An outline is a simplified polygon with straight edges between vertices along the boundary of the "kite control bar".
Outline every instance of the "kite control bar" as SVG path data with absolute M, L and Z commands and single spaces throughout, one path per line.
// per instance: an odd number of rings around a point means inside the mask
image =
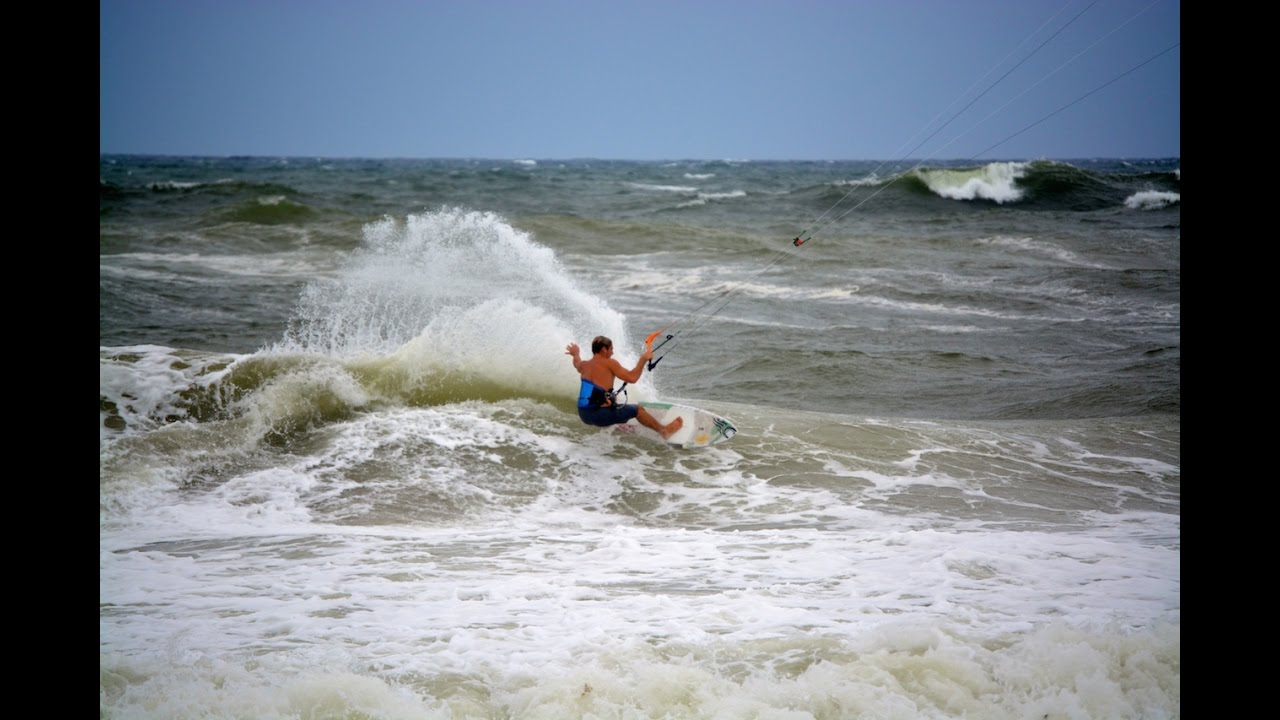
M 652 352 L 653 348 L 653 343 L 655 339 L 664 332 L 662 329 L 651 334 L 647 337 L 645 342 L 646 350 Z M 646 366 L 651 372 L 662 358 L 658 358 L 650 360 Z M 675 334 L 667 334 L 657 346 L 660 348 L 673 338 Z

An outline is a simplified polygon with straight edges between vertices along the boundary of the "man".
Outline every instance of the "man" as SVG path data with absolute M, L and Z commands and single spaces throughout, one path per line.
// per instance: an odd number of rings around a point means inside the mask
M 629 371 L 613 358 L 613 343 L 608 337 L 598 336 L 592 340 L 592 358 L 584 361 L 579 358 L 579 346 L 575 343 L 568 343 L 565 353 L 571 356 L 575 368 L 581 374 L 581 387 L 578 402 L 579 415 L 584 423 L 601 427 L 625 423 L 634 417 L 643 425 L 658 432 L 665 440 L 682 427 L 683 419 L 679 417 L 667 425 L 662 425 L 645 409 L 635 404 L 617 405 L 613 393 L 614 380 L 619 378 L 628 383 L 634 383 L 638 381 L 652 355 L 650 350 L 645 351 L 634 368 Z

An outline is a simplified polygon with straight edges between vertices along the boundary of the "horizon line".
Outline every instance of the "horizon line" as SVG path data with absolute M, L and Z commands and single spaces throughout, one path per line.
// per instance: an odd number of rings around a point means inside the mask
M 112 156 L 123 157 L 216 159 L 286 159 L 331 160 L 461 161 L 484 162 L 581 162 L 588 161 L 611 162 L 714 162 L 737 163 L 762 162 L 809 162 L 822 163 L 845 162 L 979 162 L 985 164 L 995 162 L 1022 162 L 1042 160 L 1180 160 L 1180 155 L 1135 155 L 1041 156 L 1033 158 L 921 158 L 902 158 L 891 160 L 880 158 L 717 158 L 703 157 L 632 158 L 593 156 L 540 157 L 532 156 L 409 156 L 286 154 L 189 154 L 134 152 L 100 152 L 100 158 Z

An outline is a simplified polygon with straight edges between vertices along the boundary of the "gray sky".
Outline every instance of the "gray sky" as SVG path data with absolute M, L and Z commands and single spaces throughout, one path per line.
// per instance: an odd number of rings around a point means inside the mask
M 1180 46 L 1180 0 L 474 0 L 100 0 L 100 152 L 107 153 L 353 157 L 564 159 L 1007 159 L 1180 156 Z

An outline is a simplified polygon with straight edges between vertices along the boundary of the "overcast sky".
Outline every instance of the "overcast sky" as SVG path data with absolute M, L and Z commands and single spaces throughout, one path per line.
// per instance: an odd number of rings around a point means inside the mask
M 100 152 L 163 155 L 551 159 L 1003 159 L 1180 157 L 1180 0 L 474 0 L 100 0 Z

